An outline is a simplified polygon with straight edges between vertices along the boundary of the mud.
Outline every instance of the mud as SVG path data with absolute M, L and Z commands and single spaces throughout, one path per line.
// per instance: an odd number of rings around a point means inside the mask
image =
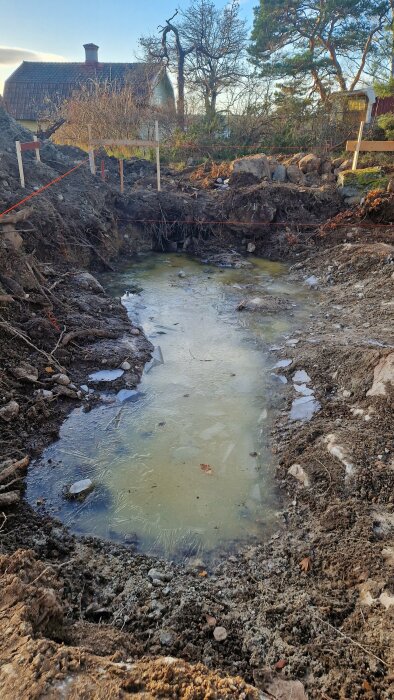
M 277 463 L 277 482 L 281 497 L 281 527 L 267 543 L 243 549 L 210 569 L 202 560 L 185 567 L 139 555 L 133 547 L 73 536 L 55 520 L 35 512 L 23 502 L 0 513 L 1 636 L 0 683 L 3 698 L 152 697 L 207 698 L 365 698 L 390 699 L 394 693 L 393 577 L 394 481 L 392 429 L 393 379 L 389 371 L 394 346 L 392 326 L 393 248 L 388 237 L 382 242 L 376 228 L 364 225 L 371 209 L 335 226 L 289 241 L 284 227 L 273 253 L 293 259 L 292 276 L 299 281 L 314 275 L 318 283 L 308 291 L 315 304 L 309 322 L 292 337 L 300 342 L 288 345 L 288 337 L 272 352 L 273 363 L 288 358 L 292 364 L 277 371 L 287 376 L 286 400 L 278 412 L 270 444 Z M 20 411 L 14 419 L 0 424 L 2 460 L 36 455 L 56 436 L 63 417 L 80 400 L 89 411 L 90 399 L 62 394 L 45 368 L 65 371 L 77 388 L 93 370 L 118 368 L 125 359 L 132 365 L 116 386 L 134 387 L 150 351 L 150 345 L 131 327 L 123 308 L 95 287 L 84 288 L 66 261 L 53 260 L 46 246 L 34 252 L 27 241 L 25 252 L 2 247 L 2 284 L 9 300 L 1 302 L 1 404 L 16 400 Z M 306 423 L 288 420 L 295 393 L 292 378 L 295 371 L 306 371 L 321 409 Z M 245 251 L 244 233 L 225 229 L 222 237 L 204 239 L 205 254 L 235 256 L 238 262 Z M 23 359 L 39 371 L 36 382 L 16 378 L 12 371 Z M 167 239 L 183 246 L 190 229 L 166 228 Z M 110 337 L 76 335 L 64 346 L 58 338 L 88 329 L 107 331 Z M 119 218 L 131 218 L 130 199 L 111 205 Z M 127 222 L 122 232 L 134 243 L 141 232 Z M 49 402 L 33 392 L 50 387 L 55 396 Z M 157 244 L 164 228 L 152 231 Z M 10 280 L 19 279 L 20 289 L 10 288 Z M 159 578 L 148 574 L 152 567 L 160 572 Z M 226 635 L 213 634 L 218 627 L 226 629 Z M 261 241 L 274 240 L 262 230 Z M 325 219 L 310 212 L 316 224 Z M 147 192 L 144 208 L 154 196 Z M 111 257 L 97 248 L 106 262 Z M 68 252 L 69 234 L 63 238 Z M 145 241 L 153 234 L 148 227 Z

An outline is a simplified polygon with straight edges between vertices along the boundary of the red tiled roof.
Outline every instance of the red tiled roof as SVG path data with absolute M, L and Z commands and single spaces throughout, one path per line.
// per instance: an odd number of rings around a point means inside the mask
M 111 81 L 119 87 L 123 87 L 127 81 L 136 97 L 140 100 L 149 99 L 149 91 L 158 80 L 163 70 L 162 66 L 152 64 L 136 63 L 96 63 L 92 62 L 76 63 L 56 63 L 24 61 L 6 81 L 4 89 L 4 103 L 7 110 L 14 118 L 21 120 L 36 120 L 47 108 L 50 103 L 57 105 L 69 98 L 75 90 L 92 81 Z

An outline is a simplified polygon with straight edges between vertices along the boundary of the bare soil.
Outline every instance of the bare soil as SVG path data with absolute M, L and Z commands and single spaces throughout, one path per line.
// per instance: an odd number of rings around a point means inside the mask
M 35 457 L 56 435 L 66 413 L 81 401 L 88 411 L 92 403 L 77 392 L 91 370 L 118 367 L 126 360 L 131 366 L 116 386 L 136 386 L 151 345 L 131 325 L 120 303 L 109 299 L 79 268 L 104 268 L 139 248 L 175 244 L 197 254 L 241 261 L 251 234 L 248 226 L 198 227 L 197 215 L 254 222 L 257 209 L 261 226 L 252 232 L 257 252 L 291 260 L 294 279 L 317 276 L 317 287 L 309 290 L 314 303 L 310 321 L 301 329 L 294 347 L 284 346 L 273 354 L 273 360 L 291 358 L 287 398 L 277 415 L 271 440 L 282 504 L 281 527 L 269 541 L 242 549 L 212 567 L 187 567 L 151 559 L 126 546 L 74 536 L 57 521 L 24 503 L 0 509 L 0 636 L 0 687 L 4 698 L 179 698 L 263 698 L 388 699 L 394 696 L 394 543 L 393 380 L 390 368 L 394 350 L 392 327 L 394 254 L 391 228 L 375 228 L 374 223 L 391 223 L 392 196 L 375 197 L 346 217 L 330 187 L 299 191 L 293 185 L 250 185 L 230 193 L 200 191 L 184 176 L 159 197 L 141 184 L 121 199 L 110 184 L 93 186 L 88 174 L 67 192 L 71 209 L 53 194 L 36 198 L 27 219 L 11 226 L 24 240 L 0 234 L 1 250 L 0 326 L 1 407 L 15 400 L 20 410 L 10 421 L 0 420 L 1 460 L 9 465 L 26 456 Z M 289 413 L 294 394 L 291 375 L 299 369 L 308 373 L 322 409 L 308 423 L 290 422 Z M 63 371 L 76 387 L 66 397 L 52 376 Z M 34 382 L 14 375 L 24 361 L 38 371 Z M 301 482 L 288 471 L 298 463 L 308 479 Z M 268 205 L 280 227 L 266 228 Z M 219 642 L 214 635 L 214 627 L 224 627 L 228 636 Z M 152 583 L 151 568 L 159 569 L 165 580 Z M 23 474 L 10 488 L 23 495 Z M 0 190 L 0 206 L 11 202 L 12 186 L 8 197 Z M 5 177 L 12 185 L 12 158 Z M 144 226 L 134 219 L 159 219 Z M 20 133 L 11 121 L 11 140 Z M 91 330 L 107 333 L 107 337 L 88 334 Z M 186 224 L 169 223 L 187 216 Z M 340 218 L 318 226 L 337 213 Z

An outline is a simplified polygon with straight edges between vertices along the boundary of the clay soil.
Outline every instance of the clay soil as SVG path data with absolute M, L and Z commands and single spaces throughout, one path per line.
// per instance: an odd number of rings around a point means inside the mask
M 258 252 L 290 260 L 290 275 L 300 281 L 315 274 L 318 285 L 310 290 L 312 313 L 293 347 L 286 345 L 273 352 L 273 359 L 292 359 L 292 364 L 284 371 L 289 381 L 272 430 L 271 443 L 281 504 L 277 532 L 266 542 L 253 544 L 212 565 L 202 562 L 187 566 L 150 559 L 128 546 L 75 536 L 45 513 L 45 502 L 33 510 L 23 500 L 23 473 L 12 486 L 22 497 L 17 506 L 0 508 L 0 686 L 3 699 L 73 698 L 197 698 L 390 699 L 394 694 L 394 571 L 393 338 L 392 332 L 394 253 L 390 229 L 378 229 L 373 224 L 391 221 L 392 198 L 385 197 L 319 228 L 319 224 L 339 212 L 336 195 L 320 190 L 296 193 L 295 187 L 282 185 L 269 194 L 267 186 L 248 185 L 243 191 L 223 195 L 201 193 L 205 213 L 211 208 L 218 221 L 224 209 L 250 221 L 250 201 L 269 202 L 278 220 L 285 220 L 284 198 L 290 208 L 292 221 L 300 210 L 317 228 L 277 231 L 252 235 Z M 79 218 L 57 231 L 66 254 L 60 260 L 40 245 L 39 209 L 33 209 L 34 247 L 20 247 L 14 235 L 2 250 L 1 307 L 1 407 L 15 400 L 19 414 L 1 424 L 1 461 L 9 465 L 25 457 L 34 458 L 56 437 L 65 414 L 80 403 L 89 411 L 93 403 L 77 392 L 91 370 L 131 364 L 115 388 L 135 386 L 152 348 L 138 329 L 132 327 L 120 303 L 111 299 L 82 268 L 117 266 L 118 252 L 160 243 L 185 243 L 202 256 L 240 260 L 251 235 L 234 226 L 201 240 L 197 225 L 136 228 L 129 220 L 149 208 L 167 206 L 167 219 L 196 205 L 201 195 L 189 191 L 193 183 L 184 176 L 163 201 L 145 190 L 118 201 L 111 186 L 94 194 L 98 219 L 105 210 L 108 225 L 100 229 L 91 219 L 89 232 Z M 291 378 L 296 370 L 307 371 L 322 409 L 308 423 L 290 422 L 289 413 L 294 395 Z M 67 395 L 51 376 L 63 371 L 77 388 Z M 35 381 L 14 374 L 24 361 L 37 370 Z M 78 266 L 72 241 L 93 246 Z M 115 227 L 118 250 L 108 250 L 109 226 Z M 44 219 L 50 205 L 55 217 L 61 204 L 51 200 L 41 212 Z M 215 639 L 214 628 L 225 627 L 225 638 Z M 295 463 L 302 468 L 303 479 L 293 477 Z M 20 289 L 9 283 L 18 278 Z

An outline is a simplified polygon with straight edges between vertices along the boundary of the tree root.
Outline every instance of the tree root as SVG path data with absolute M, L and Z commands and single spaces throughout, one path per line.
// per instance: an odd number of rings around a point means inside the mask
M 69 333 L 65 334 L 61 342 L 61 346 L 64 347 L 68 345 L 72 341 L 78 338 L 91 337 L 103 338 L 107 338 L 114 339 L 118 337 L 118 333 L 112 331 L 100 329 L 80 329 L 82 330 L 70 331 Z

